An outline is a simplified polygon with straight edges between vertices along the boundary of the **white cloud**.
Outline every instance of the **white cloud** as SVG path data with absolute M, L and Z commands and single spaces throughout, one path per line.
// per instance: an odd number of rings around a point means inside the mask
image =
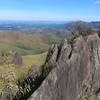
M 98 0 L 93 3 L 95 5 L 100 5 L 100 0 Z

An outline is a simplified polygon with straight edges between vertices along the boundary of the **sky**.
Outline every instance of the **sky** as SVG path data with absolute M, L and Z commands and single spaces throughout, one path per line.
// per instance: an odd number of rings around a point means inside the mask
M 40 20 L 62 21 L 72 21 L 76 20 L 93 21 L 100 21 L 100 0 L 0 0 L 0 20 Z

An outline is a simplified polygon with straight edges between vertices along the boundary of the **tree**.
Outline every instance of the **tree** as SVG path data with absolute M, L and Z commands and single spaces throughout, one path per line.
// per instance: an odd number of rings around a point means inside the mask
M 73 35 L 78 35 L 76 36 L 80 35 L 84 36 L 88 35 L 92 33 L 92 29 L 89 25 L 88 23 L 81 21 L 75 21 L 77 22 L 73 22 L 69 25 L 68 29 L 71 33 Z
M 100 38 L 100 28 L 99 30 L 97 30 L 98 35 Z

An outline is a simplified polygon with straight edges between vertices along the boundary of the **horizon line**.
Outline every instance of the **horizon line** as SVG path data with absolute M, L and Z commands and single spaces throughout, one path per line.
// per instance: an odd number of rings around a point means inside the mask
M 43 19 L 39 20 L 29 20 L 25 19 L 27 20 L 23 19 L 25 20 L 19 19 L 0 19 L 0 21 L 20 21 L 33 22 L 31 21 L 40 22 L 38 21 L 43 22 L 71 22 L 78 21 L 91 22 L 99 22 L 100 20 L 88 20 L 90 21 L 86 20 L 49 20 L 51 19 L 47 20 L 41 20 Z

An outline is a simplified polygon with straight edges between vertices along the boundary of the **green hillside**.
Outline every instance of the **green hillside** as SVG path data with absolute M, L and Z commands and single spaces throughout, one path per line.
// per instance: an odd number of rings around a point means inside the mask
M 41 53 L 43 54 L 30 55 L 23 56 L 23 63 L 26 65 L 32 65 L 33 64 L 40 65 L 44 63 L 46 56 L 47 53 Z
M 40 34 L 34 34 L 36 33 L 33 34 L 29 32 L 25 32 L 13 31 L 0 31 L 0 51 L 3 52 L 16 51 L 22 54 L 23 55 L 39 54 L 40 53 L 45 52 L 47 51 L 50 44 L 54 42 L 57 42 L 62 38 L 56 35 L 57 34 L 52 34 L 48 32 L 49 33 L 45 34 L 47 33 L 43 34 L 38 33 Z

